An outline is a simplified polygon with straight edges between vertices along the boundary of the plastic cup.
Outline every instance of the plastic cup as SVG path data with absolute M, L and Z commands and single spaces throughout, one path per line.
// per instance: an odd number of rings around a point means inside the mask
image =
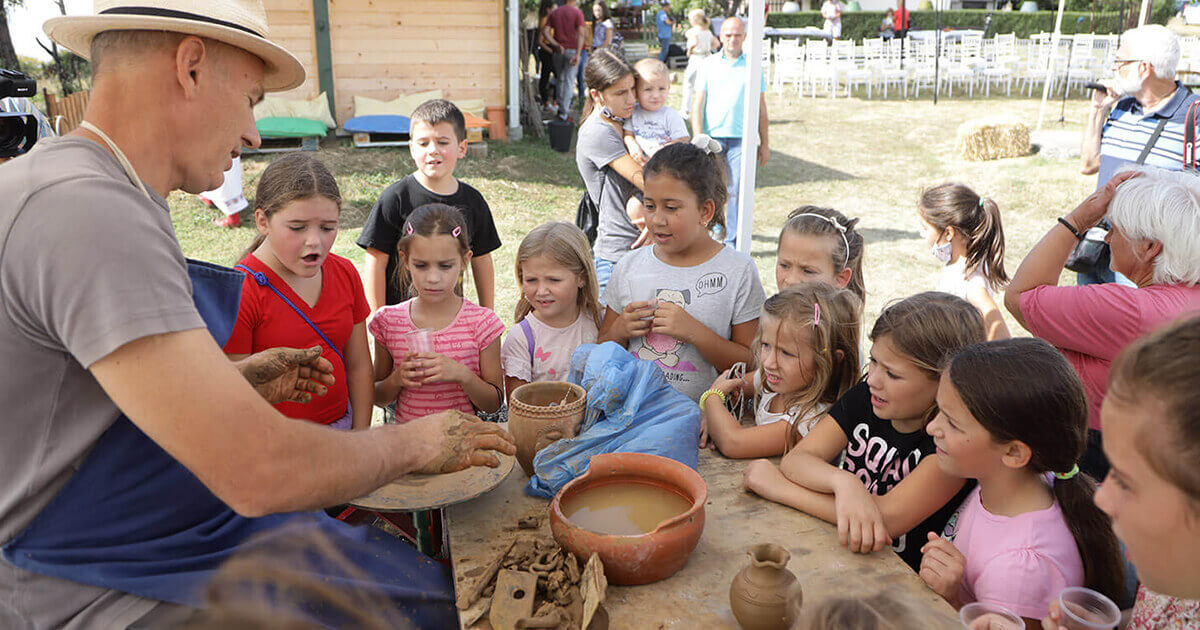
M 405 337 L 409 352 L 414 353 L 431 353 L 434 351 L 433 344 L 434 329 L 424 328 L 415 330 L 408 333 Z
M 635 285 L 633 293 L 633 301 L 649 303 L 652 308 L 657 308 L 658 299 L 656 299 L 657 291 L 652 283 L 648 282 L 644 282 Z M 652 319 L 652 316 L 642 319 Z
M 1025 629 L 1025 624 L 1019 616 L 1006 608 L 998 605 L 987 603 L 975 602 L 963 606 L 960 610 L 960 620 L 965 628 L 972 630 L 1021 630 Z
M 1071 630 L 1110 630 L 1118 626 L 1121 616 L 1120 610 L 1115 603 L 1102 594 L 1084 587 L 1068 587 L 1062 591 L 1059 597 L 1059 605 L 1061 613 L 1061 625 Z

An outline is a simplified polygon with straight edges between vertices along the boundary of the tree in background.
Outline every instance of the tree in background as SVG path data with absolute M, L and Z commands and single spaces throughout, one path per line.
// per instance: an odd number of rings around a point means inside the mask
M 24 0 L 0 0 L 0 68 L 21 71 L 21 66 L 15 50 L 9 28 L 7 12 L 10 7 L 21 6 Z
M 51 56 L 52 61 L 46 65 L 47 71 L 57 79 L 60 87 L 60 94 L 65 96 L 82 90 L 84 80 L 90 76 L 90 63 L 66 50 L 60 50 L 55 42 L 51 40 L 48 46 L 38 37 L 37 42 L 40 47 Z M 62 15 L 67 15 L 65 7 L 65 0 L 53 0 Z M 24 0 L 0 0 L 0 2 L 19 2 Z

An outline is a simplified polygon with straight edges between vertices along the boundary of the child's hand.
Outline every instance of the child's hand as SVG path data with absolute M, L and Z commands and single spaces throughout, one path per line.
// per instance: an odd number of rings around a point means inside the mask
M 685 343 L 693 343 L 698 336 L 698 329 L 704 327 L 696 319 L 686 312 L 682 306 L 669 302 L 659 302 L 658 306 L 654 313 L 652 331 L 658 333 L 667 335 Z
M 883 517 L 874 499 L 856 476 L 848 473 L 837 477 L 834 487 L 839 543 L 854 553 L 869 553 L 881 550 L 892 543 L 892 539 L 883 521 Z
M 616 323 L 618 336 L 626 340 L 637 337 L 643 337 L 650 332 L 653 317 L 656 312 L 652 302 L 632 302 L 625 307 Z
M 728 399 L 736 401 L 741 395 L 744 382 L 742 378 L 735 378 L 731 376 L 732 368 L 720 374 L 712 385 L 711 389 L 720 391 L 726 395 Z
M 394 384 L 402 388 L 410 388 L 419 387 L 423 381 L 422 368 L 420 363 L 414 358 L 418 355 L 414 353 L 407 353 L 401 362 L 395 364 L 392 372 L 388 378 Z
M 701 414 L 701 423 L 699 441 L 698 447 L 702 449 L 709 446 L 710 442 L 707 430 L 707 423 L 706 414 Z
M 444 355 L 436 353 L 420 353 L 415 356 L 415 361 L 421 368 L 422 383 L 440 383 L 449 382 L 463 384 L 467 382 L 471 373 L 466 366 Z
M 921 549 L 922 557 L 919 574 L 924 582 L 944 599 L 952 604 L 957 602 L 959 590 L 965 570 L 965 558 L 952 542 L 929 531 L 928 541 Z
M 649 229 L 642 227 L 639 235 L 631 246 L 631 250 L 640 248 L 650 244 L 651 242 L 651 237 Z
M 1048 615 L 1042 619 L 1042 626 L 1043 630 L 1067 630 L 1063 622 L 1062 615 L 1057 598 L 1050 601 L 1049 606 Z
M 640 148 L 636 148 L 630 151 L 631 156 L 639 165 L 644 166 L 648 162 L 648 158 Z

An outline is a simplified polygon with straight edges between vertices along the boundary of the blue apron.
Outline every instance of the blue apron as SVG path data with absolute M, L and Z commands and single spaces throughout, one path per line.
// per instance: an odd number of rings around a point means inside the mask
M 451 627 L 457 623 L 449 571 L 397 539 L 370 527 L 352 527 L 318 513 L 297 513 L 251 518 L 240 516 L 215 496 L 191 473 L 122 415 L 100 438 L 71 479 L 23 532 L 0 549 L 8 562 L 30 572 L 194 607 L 202 606 L 203 587 L 221 563 L 245 546 L 251 537 L 263 541 L 296 533 L 297 528 L 316 528 L 329 539 L 372 581 L 370 585 L 395 603 L 419 627 Z M 237 316 L 243 273 L 202 262 L 188 261 L 195 304 L 219 346 L 228 340 Z M 363 586 L 333 570 L 321 579 L 350 588 Z

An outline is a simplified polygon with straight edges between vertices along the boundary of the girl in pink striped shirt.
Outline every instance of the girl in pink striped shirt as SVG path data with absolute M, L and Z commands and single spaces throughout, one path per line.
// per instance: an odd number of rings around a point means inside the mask
M 367 327 L 375 339 L 375 404 L 383 405 L 395 401 L 398 423 L 442 411 L 455 409 L 474 414 L 476 410 L 495 413 L 501 405 L 503 380 L 499 339 L 505 328 L 495 313 L 459 296 L 456 289 L 471 258 L 467 229 L 459 210 L 442 204 L 429 204 L 416 209 L 405 223 L 398 247 L 399 264 L 396 272 L 411 284 L 418 296 L 405 302 L 380 308 Z M 414 347 L 415 331 L 426 330 L 433 349 Z

